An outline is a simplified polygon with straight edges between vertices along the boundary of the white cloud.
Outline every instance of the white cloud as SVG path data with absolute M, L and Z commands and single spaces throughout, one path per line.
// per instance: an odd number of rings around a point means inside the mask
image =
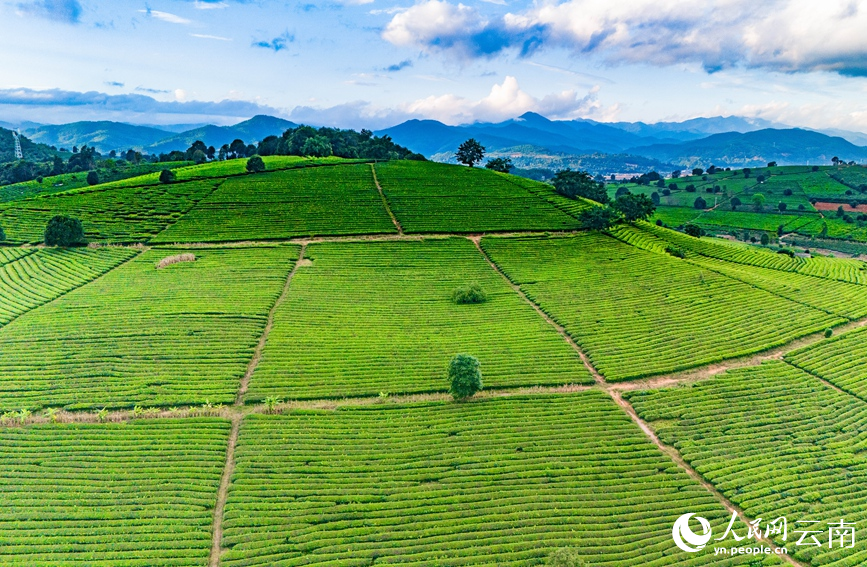
M 567 119 L 590 115 L 601 107 L 595 97 L 599 88 L 595 88 L 582 98 L 576 91 L 565 91 L 548 95 L 539 100 L 521 89 L 515 77 L 507 76 L 501 84 L 494 84 L 488 96 L 476 101 L 451 94 L 427 97 L 398 107 L 409 115 L 435 119 L 448 124 L 458 124 L 478 121 L 497 122 L 516 117 L 527 112 L 537 112 L 553 119 Z
M 462 4 L 455 5 L 439 0 L 429 0 L 397 13 L 383 32 L 383 38 L 394 45 L 439 49 L 447 49 L 458 48 L 464 44 L 466 36 L 483 29 L 487 24 L 476 10 Z
M 854 0 L 830 0 L 820 3 L 810 0 L 621 0 L 614 2 L 607 0 L 540 0 L 527 10 L 508 14 L 500 18 L 486 19 L 475 9 L 438 0 L 428 0 L 396 14 L 383 33 L 384 39 L 398 46 L 409 46 L 429 51 L 452 51 L 462 56 L 488 56 L 510 48 L 526 54 L 543 46 L 564 48 L 577 53 L 596 53 L 609 63 L 640 63 L 664 66 L 696 61 L 710 71 L 741 65 L 790 72 L 825 70 L 848 75 L 867 75 L 867 7 Z
M 508 76 L 499 84 L 495 84 L 488 95 L 480 99 L 472 99 L 452 94 L 428 97 L 387 108 L 379 107 L 364 101 L 357 101 L 328 108 L 296 107 L 290 114 L 290 120 L 317 125 L 340 125 L 358 128 L 385 128 L 410 119 L 433 119 L 452 125 L 476 122 L 497 122 L 517 117 L 527 112 L 537 112 L 553 119 L 568 119 L 591 116 L 600 120 L 614 119 L 618 107 L 603 108 L 597 99 L 598 87 L 581 97 L 576 91 L 565 91 L 548 95 L 540 99 L 523 91 L 514 77 Z
M 229 38 L 220 36 L 204 34 L 199 34 L 191 33 L 190 36 L 193 37 L 203 39 L 207 39 L 223 41 L 232 41 L 232 38 Z
M 192 23 L 193 21 L 171 13 L 148 9 L 144 10 L 139 10 L 140 13 L 144 13 L 148 16 L 165 22 L 174 24 L 187 25 Z
M 197 0 L 195 2 L 195 8 L 201 10 L 224 9 L 229 7 L 228 3 L 224 1 L 214 2 L 209 2 Z

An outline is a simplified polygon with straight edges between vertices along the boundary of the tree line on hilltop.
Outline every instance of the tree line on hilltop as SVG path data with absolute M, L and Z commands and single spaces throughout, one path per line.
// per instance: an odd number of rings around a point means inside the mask
M 237 139 L 218 148 L 207 146 L 201 141 L 194 142 L 187 150 L 157 154 L 148 154 L 132 149 L 120 152 L 113 150 L 104 156 L 93 148 L 85 145 L 80 148 L 74 146 L 72 150 L 52 148 L 53 153 L 40 153 L 33 159 L 23 159 L 6 163 L 0 166 L 0 186 L 36 180 L 41 183 L 42 178 L 70 173 L 84 173 L 90 185 L 121 178 L 124 170 L 143 164 L 178 162 L 206 163 L 210 161 L 246 158 L 257 156 L 286 155 L 321 157 L 332 156 L 353 159 L 396 160 L 404 159 L 425 160 L 423 156 L 394 143 L 389 136 L 376 136 L 369 130 L 354 131 L 331 128 L 315 128 L 308 126 L 300 126 L 286 131 L 280 136 L 268 136 L 257 144 L 248 144 L 242 140 Z M 25 151 L 25 158 L 30 156 Z

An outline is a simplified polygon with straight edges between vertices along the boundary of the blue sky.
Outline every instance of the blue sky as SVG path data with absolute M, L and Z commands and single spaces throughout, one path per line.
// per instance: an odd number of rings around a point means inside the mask
M 433 118 L 452 124 L 506 119 L 533 110 L 557 119 L 583 118 L 650 122 L 736 114 L 800 126 L 867 130 L 867 1 L 755 0 L 493 0 L 464 3 L 434 0 L 332 0 L 328 1 L 212 0 L 0 0 L 0 121 L 53 123 L 105 119 L 147 124 L 233 123 L 261 112 L 315 124 L 380 128 L 411 118 Z

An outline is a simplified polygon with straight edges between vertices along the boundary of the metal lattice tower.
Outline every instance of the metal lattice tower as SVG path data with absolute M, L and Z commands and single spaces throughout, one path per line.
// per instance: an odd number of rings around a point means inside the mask
M 13 131 L 14 144 L 15 158 L 19 160 L 23 159 L 23 153 L 20 141 L 20 135 L 18 131 Z

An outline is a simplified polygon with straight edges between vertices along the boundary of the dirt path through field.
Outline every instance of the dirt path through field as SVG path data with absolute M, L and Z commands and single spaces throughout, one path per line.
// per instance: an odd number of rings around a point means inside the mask
M 619 392 L 607 388 L 607 391 L 612 398 L 631 418 L 657 448 L 667 456 L 689 476 L 696 481 L 722 503 L 730 514 L 736 512 L 744 522 L 749 523 L 753 520 L 742 510 L 738 507 L 719 491 L 688 463 L 685 461 L 677 449 L 664 444 L 649 425 L 639 417 L 632 406 L 622 398 Z M 794 567 L 807 567 L 806 565 L 789 556 L 790 555 L 776 555 Z M 771 548 L 778 547 L 773 541 L 765 537 L 759 537 L 758 540 Z
M 369 164 L 371 169 L 372 176 L 382 201 L 384 207 L 391 219 L 398 232 L 399 235 L 403 235 L 403 229 L 393 212 L 384 193 L 383 189 L 378 180 L 375 169 L 375 164 Z
M 614 390 L 622 391 L 656 389 L 675 386 L 705 380 L 730 370 L 755 366 L 767 361 L 776 360 L 782 360 L 788 353 L 817 343 L 825 339 L 824 332 L 818 332 L 795 340 L 776 348 L 752 355 L 730 359 L 674 373 L 625 382 L 610 383 L 609 387 Z M 833 328 L 836 335 L 867 326 L 867 317 Z M 842 391 L 834 385 L 823 380 L 830 387 Z
M 598 387 L 608 394 L 617 405 L 628 414 L 633 421 L 656 447 L 666 455 L 688 475 L 695 480 L 723 504 L 730 513 L 735 512 L 747 523 L 753 520 L 738 508 L 690 465 L 683 458 L 677 449 L 664 444 L 659 438 L 649 424 L 640 418 L 632 406 L 621 395 L 614 384 L 606 382 L 603 377 L 594 367 L 585 353 L 566 331 L 563 327 L 542 311 L 540 307 L 527 297 L 518 285 L 514 284 L 506 275 L 489 257 L 481 246 L 479 237 L 471 237 L 477 248 L 494 270 L 502 276 L 515 291 L 527 302 L 553 327 L 557 330 L 577 353 L 595 380 Z M 794 567 L 807 567 L 788 555 L 780 555 L 779 557 Z M 765 538 L 759 538 L 761 542 L 771 547 L 777 547 L 773 542 Z M 785 351 L 781 350 L 778 356 L 782 357 Z M 772 357 L 777 356 L 776 352 Z
M 244 403 L 244 398 L 247 392 L 251 378 L 261 359 L 268 337 L 273 326 L 275 314 L 280 305 L 284 302 L 288 295 L 291 283 L 298 269 L 310 264 L 304 262 L 304 257 L 307 245 L 302 243 L 299 256 L 293 268 L 288 275 L 281 294 L 275 302 L 268 314 L 266 325 L 244 375 L 241 379 L 234 406 L 242 406 Z
M 214 511 L 214 515 L 212 527 L 212 545 L 209 560 L 209 567 L 219 567 L 222 548 L 222 527 L 225 507 L 232 476 L 235 466 L 234 454 L 237 443 L 242 416 L 236 413 L 232 418 L 231 432 L 228 441 L 226 456 Z

